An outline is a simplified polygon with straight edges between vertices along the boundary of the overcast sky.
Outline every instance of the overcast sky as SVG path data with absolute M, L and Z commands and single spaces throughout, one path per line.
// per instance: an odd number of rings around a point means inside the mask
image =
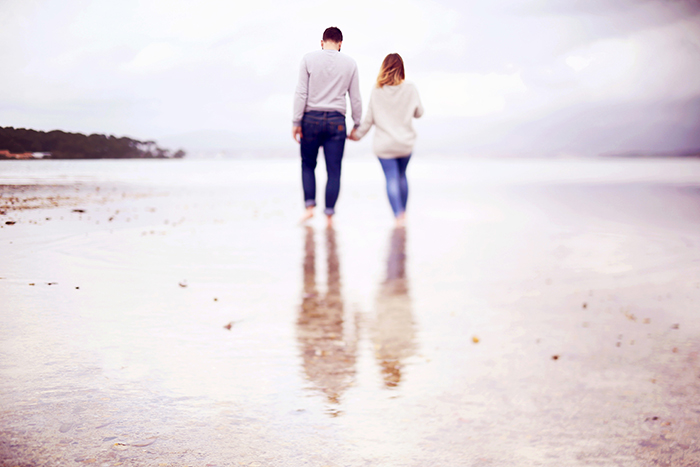
M 564 155 L 646 150 L 658 151 L 700 148 L 700 4 L 695 0 L 490 0 L 486 1 L 360 0 L 338 4 L 318 1 L 126 0 L 115 1 L 63 0 L 0 0 L 0 126 L 124 135 L 187 149 L 268 149 L 296 154 L 296 146 L 291 137 L 292 100 L 301 56 L 320 47 L 321 34 L 327 26 L 339 26 L 345 35 L 342 52 L 358 61 L 365 107 L 383 56 L 396 51 L 405 58 L 407 78 L 417 84 L 427 114 L 415 124 L 419 132 L 417 152 L 477 155 Z M 370 144 L 364 141 L 351 150 L 369 152 Z

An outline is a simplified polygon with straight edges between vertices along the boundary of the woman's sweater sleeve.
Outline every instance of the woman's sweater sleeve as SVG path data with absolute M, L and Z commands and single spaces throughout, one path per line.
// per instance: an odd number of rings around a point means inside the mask
M 363 120 L 361 124 L 356 131 L 356 136 L 361 139 L 370 129 L 374 123 L 373 110 L 373 103 L 374 89 L 371 94 L 367 111 Z

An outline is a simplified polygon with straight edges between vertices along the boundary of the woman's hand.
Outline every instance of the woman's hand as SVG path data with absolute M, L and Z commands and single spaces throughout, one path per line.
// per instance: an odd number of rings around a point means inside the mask
M 358 141 L 361 139 L 356 135 L 357 130 L 354 128 L 351 132 L 347 137 L 347 139 L 349 139 L 353 141 Z

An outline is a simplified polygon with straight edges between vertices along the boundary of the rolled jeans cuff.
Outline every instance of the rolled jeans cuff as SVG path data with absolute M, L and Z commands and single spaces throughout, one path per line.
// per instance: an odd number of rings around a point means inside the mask
M 305 203 L 305 207 L 315 207 L 316 205 L 316 204 L 315 200 L 306 200 Z
M 334 208 L 325 208 L 324 210 L 324 214 L 328 215 L 326 216 L 330 216 L 334 215 L 335 211 Z

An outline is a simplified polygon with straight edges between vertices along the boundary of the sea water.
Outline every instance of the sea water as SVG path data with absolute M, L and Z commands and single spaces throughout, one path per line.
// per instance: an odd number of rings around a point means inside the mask
M 661 368 L 680 368 L 700 330 L 694 317 L 698 296 L 700 160 L 573 159 L 486 160 L 414 157 L 409 168 L 410 195 L 407 228 L 394 230 L 380 166 L 373 158 L 346 159 L 334 230 L 328 230 L 321 215 L 302 227 L 297 222 L 303 208 L 298 160 L 255 160 L 1 161 L 2 199 L 61 196 L 53 208 L 7 209 L 0 232 L 0 275 L 1 429 L 11 441 L 2 453 L 4 459 L 72 462 L 243 465 L 439 465 L 479 462 L 500 465 L 585 465 L 581 459 L 639 459 L 639 413 L 671 413 L 679 408 L 665 395 L 677 390 L 678 373 L 659 386 Z M 318 204 L 323 207 L 323 164 L 318 169 Z M 644 402 L 619 404 L 621 396 Z

